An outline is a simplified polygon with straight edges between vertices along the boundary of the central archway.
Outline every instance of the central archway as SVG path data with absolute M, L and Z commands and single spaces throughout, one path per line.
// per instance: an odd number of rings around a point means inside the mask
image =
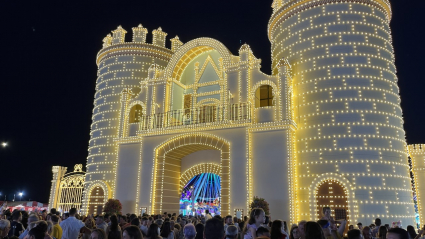
M 181 164 L 182 158 L 197 151 L 206 150 L 220 150 L 220 165 L 216 166 L 211 166 L 211 170 L 219 171 L 221 190 L 220 196 L 221 212 L 224 215 L 230 214 L 230 146 L 227 141 L 214 135 L 199 133 L 192 133 L 174 137 L 155 148 L 153 184 L 151 195 L 151 206 L 152 213 L 157 214 L 165 212 L 178 212 L 180 208 L 180 202 L 182 185 L 188 182 L 182 183 L 182 178 L 186 179 L 192 174 L 196 172 L 207 173 L 208 170 L 198 171 L 203 167 L 208 168 L 208 164 L 203 164 L 200 158 L 200 164 L 193 167 L 181 173 Z

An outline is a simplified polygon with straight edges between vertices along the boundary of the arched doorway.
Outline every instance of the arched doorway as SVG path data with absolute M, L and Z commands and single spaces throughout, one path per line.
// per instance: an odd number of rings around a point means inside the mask
M 178 212 L 180 209 L 180 202 L 183 188 L 192 177 L 204 173 L 215 173 L 220 176 L 220 198 L 221 196 L 220 205 L 221 213 L 226 215 L 230 213 L 230 162 L 229 143 L 223 139 L 213 135 L 205 134 L 185 134 L 187 135 L 177 136 L 162 144 L 155 149 L 154 174 L 154 180 L 151 194 L 152 204 L 151 209 L 152 213 L 157 214 L 165 212 Z M 201 164 L 193 167 L 189 170 L 181 173 L 181 162 L 182 158 L 193 153 L 202 150 L 220 150 L 220 165 L 214 167 L 215 172 L 210 172 L 202 170 L 202 165 L 209 165 L 207 164 L 202 164 L 202 159 L 200 159 Z M 186 182 L 181 181 L 182 178 L 186 178 Z M 193 172 L 198 172 L 193 175 Z
M 204 214 L 205 210 L 209 210 L 209 212 L 213 215 L 221 210 L 220 206 L 221 180 L 219 175 L 211 173 L 201 173 L 191 178 L 184 187 L 181 194 L 180 201 L 180 207 L 179 214 L 188 215 L 197 215 Z
M 89 198 L 88 210 L 88 214 L 90 215 L 92 214 L 97 215 L 101 215 L 103 210 L 103 207 L 105 203 L 104 197 L 105 199 L 105 193 L 103 189 L 103 188 L 98 185 L 91 190 Z
M 348 195 L 347 191 L 343 185 L 339 181 L 330 179 L 321 182 L 317 187 L 316 196 L 317 207 L 316 210 L 316 218 L 322 218 L 322 209 L 325 207 L 331 207 L 331 216 L 336 220 L 342 219 L 349 220 L 349 214 Z M 348 228 L 348 222 L 347 225 Z

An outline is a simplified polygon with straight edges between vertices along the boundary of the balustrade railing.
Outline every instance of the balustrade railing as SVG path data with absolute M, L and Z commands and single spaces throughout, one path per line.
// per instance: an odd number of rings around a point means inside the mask
M 139 130 L 146 130 L 180 126 L 202 124 L 210 124 L 231 121 L 238 121 L 251 120 L 251 105 L 247 103 L 242 103 L 238 104 L 233 104 L 224 106 L 222 105 L 211 105 L 192 108 L 174 110 L 164 113 L 160 113 L 152 115 L 145 115 L 140 118 Z

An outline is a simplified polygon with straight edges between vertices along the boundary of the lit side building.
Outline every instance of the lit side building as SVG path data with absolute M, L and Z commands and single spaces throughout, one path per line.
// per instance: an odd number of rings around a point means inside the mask
M 220 180 L 219 196 L 214 205 L 224 214 L 246 215 L 250 201 L 255 196 L 263 197 L 269 202 L 273 218 L 280 218 L 292 222 L 318 219 L 321 206 L 332 206 L 336 217 L 347 217 L 352 224 L 356 222 L 371 223 L 377 217 L 389 222 L 401 220 L 403 225 L 414 224 L 414 211 L 405 138 L 389 24 L 391 17 L 390 3 L 386 0 L 274 0 L 273 11 L 268 27 L 268 33 L 272 46 L 272 76 L 260 72 L 260 61 L 245 43 L 234 56 L 220 41 L 209 38 L 198 38 L 183 44 L 177 37 L 171 39 L 171 49 L 166 48 L 166 33 L 160 28 L 153 31 L 153 43 L 146 43 L 147 30 L 140 25 L 133 29 L 133 42 L 124 42 L 126 31 L 120 27 L 107 36 L 97 57 L 98 73 L 83 203 L 84 213 L 94 213 L 109 197 L 121 200 L 124 213 L 145 211 L 149 213 L 178 212 L 185 209 L 181 204 L 190 184 L 191 180 L 204 174 L 216 175 Z M 198 194 L 197 187 L 190 188 Z

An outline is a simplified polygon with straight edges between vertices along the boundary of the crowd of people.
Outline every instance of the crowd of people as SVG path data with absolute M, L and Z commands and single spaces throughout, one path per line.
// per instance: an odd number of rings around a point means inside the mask
M 423 230 L 416 231 L 414 227 L 409 225 L 406 229 L 396 226 L 391 227 L 387 224 L 383 225 L 378 217 L 373 225 L 363 226 L 361 222 L 356 225 L 347 225 L 346 220 L 335 220 L 331 215 L 331 209 L 326 206 L 323 210 L 323 217 L 317 221 L 302 221 L 289 227 L 285 221 L 279 220 L 273 220 L 260 208 L 252 209 L 249 217 L 239 218 L 229 215 L 223 218 L 219 215 L 212 216 L 207 210 L 205 215 L 187 216 L 166 213 L 159 215 L 145 215 L 139 216 L 135 214 L 119 215 L 114 214 L 92 215 L 82 217 L 77 214 L 77 210 L 73 208 L 67 213 L 62 214 L 54 209 L 40 213 L 34 212 L 0 210 L 0 239 L 339 239 L 343 238 L 354 239 L 425 239 L 425 234 Z

